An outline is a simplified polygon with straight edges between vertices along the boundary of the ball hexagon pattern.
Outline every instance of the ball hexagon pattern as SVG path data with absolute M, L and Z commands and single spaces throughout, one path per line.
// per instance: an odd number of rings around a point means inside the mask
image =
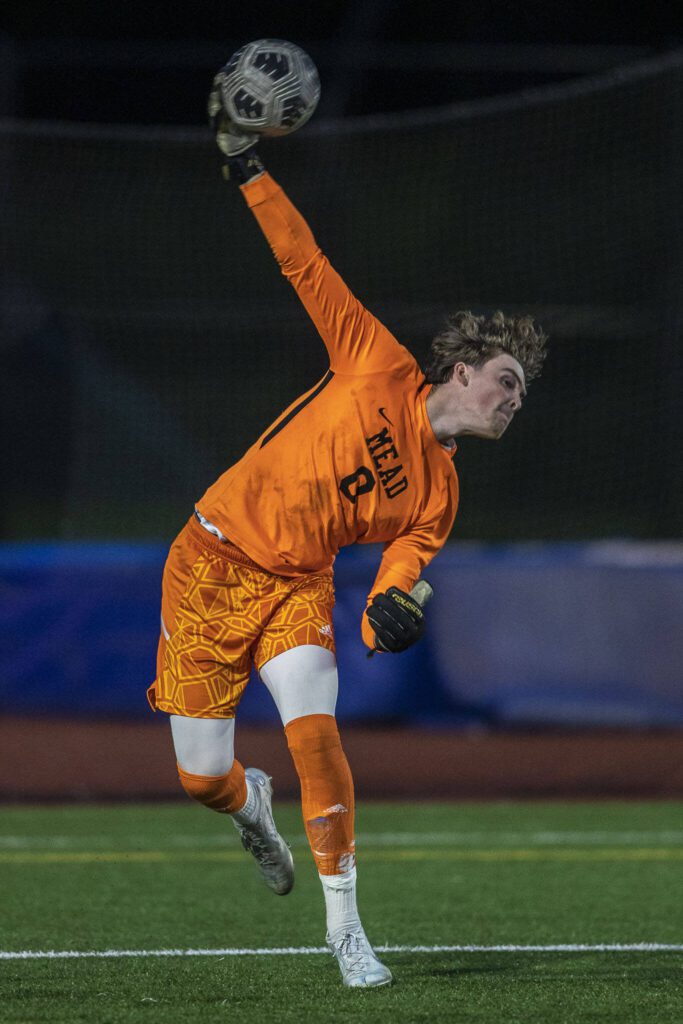
M 317 69 L 308 54 L 294 44 L 283 40 L 261 39 L 247 44 L 236 52 L 225 67 L 221 91 L 225 109 L 232 122 L 239 128 L 267 136 L 280 136 L 294 131 L 307 122 L 316 108 L 320 95 L 320 84 Z

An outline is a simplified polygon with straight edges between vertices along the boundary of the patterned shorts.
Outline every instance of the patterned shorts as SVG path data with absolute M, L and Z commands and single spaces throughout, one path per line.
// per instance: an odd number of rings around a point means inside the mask
M 258 668 L 282 652 L 307 643 L 335 651 L 332 621 L 334 594 L 331 572 L 311 574 L 293 579 L 274 575 L 261 569 L 240 551 L 210 535 L 192 518 L 172 545 L 164 570 L 162 589 L 162 628 L 157 659 L 157 678 L 147 692 L 152 709 L 190 717 L 233 718 L 254 664 Z

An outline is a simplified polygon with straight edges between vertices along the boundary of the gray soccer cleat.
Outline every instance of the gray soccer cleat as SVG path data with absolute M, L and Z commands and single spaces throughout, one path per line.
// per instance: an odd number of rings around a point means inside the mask
M 327 944 L 336 958 L 340 969 L 344 986 L 367 988 L 388 985 L 392 983 L 392 975 L 388 968 L 377 958 L 362 928 L 345 932 L 333 940 L 327 935 Z
M 243 824 L 234 823 L 239 833 L 244 849 L 253 855 L 257 862 L 263 879 L 267 886 L 278 895 L 284 895 L 290 892 L 294 884 L 294 866 L 291 852 L 285 841 L 278 832 L 273 819 L 271 803 L 272 793 L 271 778 L 260 769 L 248 768 L 245 772 L 245 776 L 256 790 L 258 804 L 254 822 Z

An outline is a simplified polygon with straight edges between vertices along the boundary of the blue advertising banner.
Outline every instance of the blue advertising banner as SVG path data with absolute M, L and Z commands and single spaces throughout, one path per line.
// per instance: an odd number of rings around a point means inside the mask
M 604 542 L 591 544 L 449 545 L 424 573 L 436 592 L 428 609 L 426 638 L 402 655 L 377 655 L 370 660 L 360 638 L 360 619 L 381 553 L 371 547 L 346 550 L 337 558 L 335 626 L 340 674 L 339 717 L 341 721 L 441 722 L 445 724 L 650 726 L 683 724 L 683 544 Z M 160 582 L 166 551 L 164 544 L 11 544 L 0 547 L 0 622 L 3 707 L 6 714 L 136 717 L 150 714 L 144 691 L 153 678 L 159 625 Z M 240 719 L 256 723 L 278 721 L 266 689 L 254 675 L 240 709 Z

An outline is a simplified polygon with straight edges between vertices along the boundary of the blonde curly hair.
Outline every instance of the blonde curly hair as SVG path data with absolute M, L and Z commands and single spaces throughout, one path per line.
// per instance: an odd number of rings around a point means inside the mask
M 449 317 L 445 329 L 433 339 L 425 372 L 426 382 L 437 385 L 449 381 L 452 376 L 454 364 L 461 361 L 478 368 L 491 359 L 503 353 L 508 353 L 519 362 L 524 371 L 527 382 L 539 376 L 546 353 L 547 337 L 531 316 L 507 317 L 499 310 L 488 318 L 484 315 L 475 315 L 469 311 L 460 311 Z

